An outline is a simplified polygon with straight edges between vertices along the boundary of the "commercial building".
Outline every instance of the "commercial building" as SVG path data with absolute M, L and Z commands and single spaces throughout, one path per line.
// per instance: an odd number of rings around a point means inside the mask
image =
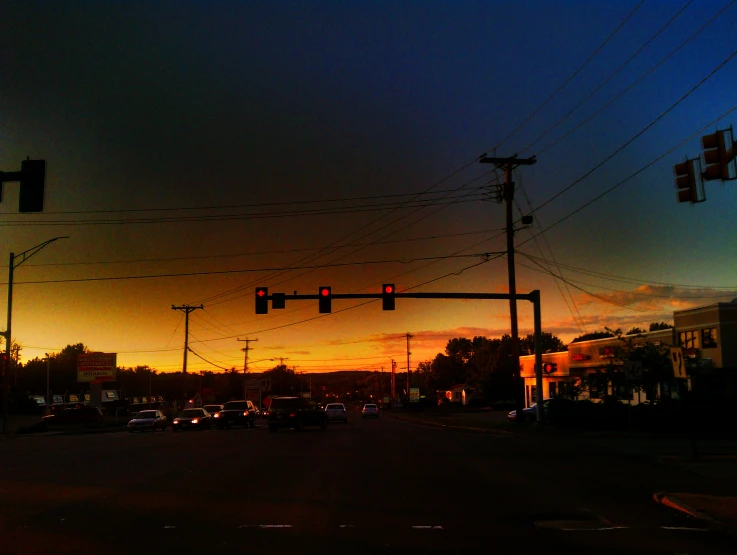
M 686 391 L 693 391 L 712 399 L 737 400 L 737 299 L 727 303 L 719 303 L 702 307 L 674 312 L 674 328 L 644 333 L 634 336 L 623 336 L 638 347 L 649 343 L 657 347 L 680 346 L 684 356 L 698 362 L 698 372 L 692 372 L 687 379 L 678 379 L 671 375 L 657 382 L 657 386 L 648 391 L 635 387 L 639 382 L 638 374 L 624 371 L 624 362 L 616 357 L 617 349 L 623 345 L 622 340 L 615 337 L 571 343 L 567 351 L 543 354 L 543 399 L 561 395 L 597 401 L 609 396 L 634 404 L 668 396 L 676 398 Z M 521 373 L 525 383 L 525 405 L 530 406 L 536 401 L 535 355 L 520 357 Z

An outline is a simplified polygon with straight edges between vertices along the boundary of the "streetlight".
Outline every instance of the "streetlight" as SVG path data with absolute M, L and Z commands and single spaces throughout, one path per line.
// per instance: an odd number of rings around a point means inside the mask
M 48 240 L 17 255 L 11 252 L 9 256 L 8 300 L 7 307 L 7 323 L 6 330 L 3 334 L 6 341 L 6 357 L 8 361 L 10 360 L 11 346 L 12 300 L 13 290 L 13 279 L 14 269 L 25 262 L 38 252 L 51 243 L 59 239 L 66 239 L 70 236 L 60 236 Z M 2 432 L 7 434 L 8 428 L 8 407 L 9 403 L 8 372 L 6 371 L 2 378 L 2 413 L 3 419 Z M 16 262 L 16 258 L 21 260 Z

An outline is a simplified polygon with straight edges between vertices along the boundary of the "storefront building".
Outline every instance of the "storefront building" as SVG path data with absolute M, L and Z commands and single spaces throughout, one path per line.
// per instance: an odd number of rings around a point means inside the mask
M 658 346 L 682 346 L 684 356 L 699 360 L 702 368 L 697 379 L 664 381 L 651 391 L 651 397 L 658 398 L 666 395 L 676 398 L 683 389 L 698 388 L 712 397 L 735 400 L 737 396 L 737 298 L 734 301 L 674 312 L 674 329 L 658 330 L 624 338 L 632 340 L 635 346 L 648 342 Z M 610 395 L 633 404 L 650 400 L 644 390 L 633 391 L 625 375 L 623 362 L 614 356 L 622 341 L 615 337 L 608 338 L 571 343 L 565 352 L 543 353 L 543 398 L 547 399 L 561 395 L 596 401 Z M 535 356 L 520 356 L 521 374 L 525 383 L 525 405 L 530 406 L 536 401 Z

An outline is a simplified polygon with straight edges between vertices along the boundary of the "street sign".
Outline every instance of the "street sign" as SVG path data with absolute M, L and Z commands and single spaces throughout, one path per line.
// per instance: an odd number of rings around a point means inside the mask
M 624 361 L 624 370 L 625 376 L 627 380 L 642 380 L 643 366 L 641 361 Z
M 683 355 L 683 351 L 681 347 L 670 347 L 671 361 L 673 369 L 674 374 L 674 378 L 687 379 L 687 376 L 684 358 Z
M 98 383 L 106 381 L 115 381 L 116 377 L 116 353 L 84 353 L 77 356 L 77 382 L 91 382 Z

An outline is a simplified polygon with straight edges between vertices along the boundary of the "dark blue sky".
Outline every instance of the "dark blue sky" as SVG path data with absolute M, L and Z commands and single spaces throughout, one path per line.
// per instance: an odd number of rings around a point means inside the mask
M 538 164 L 520 170 L 518 199 L 525 212 L 538 206 L 588 172 L 650 124 L 735 51 L 737 8 L 728 1 L 643 1 L 618 2 L 11 2 L 6 5 L 2 73 L 1 169 L 12 172 L 26 155 L 49 161 L 45 215 L 15 215 L 17 185 L 7 184 L 1 212 L 3 250 L 19 252 L 55 235 L 73 236 L 40 254 L 36 263 L 105 262 L 156 258 L 158 262 L 24 268 L 22 276 L 29 281 L 275 267 L 293 264 L 304 252 L 212 260 L 194 259 L 208 255 L 323 247 L 364 226 L 380 231 L 361 240 L 412 238 L 496 229 L 503 226 L 503 207 L 487 202 L 459 203 L 435 214 L 397 212 L 398 223 L 386 211 L 310 217 L 252 218 L 212 222 L 78 225 L 85 219 L 219 215 L 305 208 L 307 201 L 422 192 L 440 181 L 439 190 L 458 188 L 492 169 L 476 164 L 447 177 L 497 145 L 497 155 L 538 155 Z M 691 95 L 598 170 L 535 214 L 543 227 L 553 224 L 696 133 L 693 138 L 611 193 L 544 234 L 558 262 L 593 271 L 670 284 L 698 284 L 705 298 L 691 301 L 681 289 L 661 297 L 640 297 L 628 310 L 571 290 L 587 317 L 574 317 L 551 278 L 520 267 L 520 287 L 543 289 L 548 328 L 568 340 L 584 329 L 668 317 L 674 308 L 714 302 L 710 288 L 735 286 L 734 184 L 707 183 L 707 202 L 694 207 L 676 204 L 671 166 L 700 152 L 699 129 L 717 119 L 707 131 L 732 124 L 737 86 L 737 58 L 732 59 Z M 163 350 L 178 324 L 169 304 L 199 301 L 258 279 L 275 288 L 310 290 L 325 282 L 347 291 L 370 287 L 409 268 L 393 265 L 320 270 L 279 284 L 266 273 L 239 276 L 19 286 L 17 335 L 27 357 L 80 340 L 99 350 Z M 413 330 L 453 332 L 463 327 L 493 332 L 504 329 L 504 305 L 465 316 L 446 304 L 380 321 L 367 308 L 354 334 L 363 337 Z M 273 327 L 253 316 L 250 295 L 212 307 L 218 326 L 202 327 L 201 336 L 221 363 L 240 357 L 234 339 L 216 339 Z M 364 261 L 502 250 L 504 238 L 488 232 L 488 243 L 472 248 L 485 235 L 369 246 L 347 260 Z M 428 285 L 424 289 L 482 290 L 506 288 L 503 260 Z M 317 351 L 321 340 L 341 334 L 339 324 L 291 325 L 289 341 L 277 331 L 265 333 L 262 343 L 299 343 Z M 451 259 L 395 280 L 407 288 L 470 265 L 473 261 Z M 613 283 L 571 273 L 565 275 L 595 283 L 590 289 L 617 301 L 624 294 L 596 287 L 632 291 L 638 283 Z M 46 322 L 67 314 L 75 324 L 31 330 L 40 306 L 49 306 Z M 727 11 L 625 94 L 619 96 L 727 5 Z M 203 207 L 279 202 L 303 203 L 289 206 L 208 210 Z M 683 8 L 682 12 L 620 72 L 611 75 Z M 540 109 L 621 24 L 621 28 L 561 91 Z M 612 101 L 598 116 L 550 148 L 546 147 Z M 304 319 L 298 313 L 280 316 L 276 326 Z M 114 212 L 123 210 L 185 208 L 194 211 Z M 120 330 L 142 327 L 138 337 L 121 337 Z M 574 112 L 542 138 L 535 140 L 574 108 Z M 534 241 L 519 249 L 540 256 Z M 611 79 L 585 103 L 577 106 L 607 78 Z M 176 367 L 175 351 L 160 364 Z M 93 322 L 108 321 L 112 331 L 100 330 Z M 130 354 L 129 364 L 154 357 Z M 407 230 L 400 227 L 425 214 L 425 218 Z M 185 262 L 161 261 L 167 257 L 189 257 Z M 518 234 L 518 245 L 531 236 L 526 230 Z M 139 322 L 156 322 L 156 334 Z M 426 347 L 437 351 L 444 338 Z

